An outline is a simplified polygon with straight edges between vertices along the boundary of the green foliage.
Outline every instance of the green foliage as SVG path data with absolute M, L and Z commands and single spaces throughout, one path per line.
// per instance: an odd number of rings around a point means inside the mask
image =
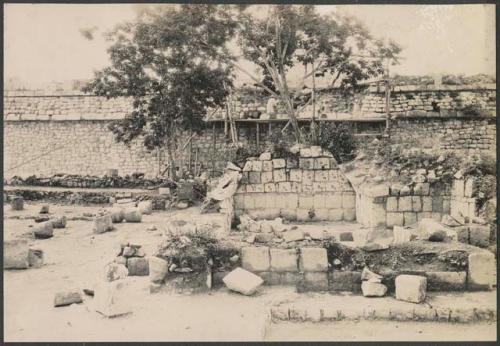
M 271 147 L 270 149 L 274 158 L 297 158 L 299 155 L 290 152 L 291 143 L 293 143 L 293 134 L 289 128 L 283 132 L 281 128 L 274 128 L 269 137 Z
M 354 136 L 354 132 L 351 125 L 343 123 L 325 122 L 320 122 L 318 128 L 317 143 L 312 143 L 330 151 L 336 160 L 340 163 L 344 163 L 354 159 L 356 152 L 356 141 Z
M 227 144 L 221 148 L 221 152 L 222 156 L 226 161 L 231 162 L 242 167 L 245 163 L 248 158 L 253 157 L 258 157 L 264 152 L 264 148 L 257 149 L 256 145 L 242 145 L 241 143 L 235 144 L 231 143 Z
M 226 44 L 233 36 L 236 26 L 227 11 L 227 6 L 203 5 L 182 5 L 177 7 L 159 8 L 143 11 L 136 21 L 122 24 L 107 36 L 112 45 L 108 49 L 111 65 L 96 73 L 94 79 L 83 89 L 108 98 L 130 95 L 133 99 L 133 111 L 125 119 L 113 122 L 110 127 L 118 141 L 128 143 L 135 138 L 143 136 L 144 145 L 149 149 L 163 146 L 167 140 L 167 146 L 171 149 L 176 148 L 178 130 L 198 131 L 203 128 L 203 119 L 208 108 L 214 108 L 223 104 L 228 89 L 223 86 L 231 87 L 232 69 Z

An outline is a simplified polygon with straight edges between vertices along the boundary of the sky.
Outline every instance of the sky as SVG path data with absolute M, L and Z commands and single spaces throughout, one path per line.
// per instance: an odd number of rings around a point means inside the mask
M 17 78 L 35 87 L 53 81 L 61 82 L 76 79 L 90 79 L 94 71 L 102 68 L 109 64 L 106 48 L 108 44 L 101 35 L 119 23 L 135 19 L 137 10 L 146 5 L 129 4 L 4 4 L 4 79 Z M 479 73 L 496 74 L 495 58 L 495 5 L 338 5 L 334 6 L 318 6 L 319 13 L 337 12 L 352 15 L 360 19 L 375 37 L 393 39 L 403 47 L 402 60 L 398 66 L 391 67 L 391 74 L 396 73 L 406 75 L 463 74 L 469 75 Z M 80 29 L 92 29 L 93 39 L 88 41 L 82 34 Z M 263 5 L 259 5 L 255 12 L 261 12 Z

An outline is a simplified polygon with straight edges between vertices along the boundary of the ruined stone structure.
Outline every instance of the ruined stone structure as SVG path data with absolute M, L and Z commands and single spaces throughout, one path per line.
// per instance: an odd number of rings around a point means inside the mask
M 260 159 L 248 161 L 243 170 L 243 177 L 237 192 L 234 197 L 236 215 L 246 213 L 254 219 L 272 219 L 279 217 L 289 220 L 306 221 L 351 221 L 355 220 L 355 198 L 354 191 L 348 181 L 340 171 L 335 160 L 331 154 L 319 147 L 301 148 L 298 157 L 272 159 L 269 153 L 262 154 Z
M 6 178 L 14 176 L 52 175 L 57 173 L 103 175 L 107 169 L 116 168 L 120 175 L 143 173 L 148 177 L 154 177 L 163 172 L 167 162 L 164 150 L 145 151 L 140 139 L 132 142 L 129 146 L 116 142 L 107 126 L 111 121 L 125 117 L 131 110 L 131 100 L 127 98 L 110 99 L 78 93 L 61 93 L 49 95 L 43 92 L 4 92 L 4 174 Z M 390 135 L 403 141 L 414 140 L 419 146 L 459 151 L 465 153 L 496 150 L 495 126 L 496 112 L 495 106 L 496 90 L 493 84 L 460 86 L 395 86 L 391 93 L 391 112 Z M 355 124 L 357 134 L 381 134 L 385 125 L 385 89 L 370 85 L 355 96 L 346 97 L 333 90 L 318 91 L 318 117 L 320 121 L 347 121 Z M 206 129 L 187 145 L 178 164 L 197 166 L 199 170 L 204 169 L 220 170 L 225 166 L 224 145 L 229 139 L 224 130 L 223 111 L 212 113 Z M 234 97 L 233 113 L 237 119 L 239 140 L 244 144 L 264 146 L 270 142 L 268 136 L 271 126 L 283 126 L 287 120 L 278 114 L 270 118 L 279 118 L 258 127 L 256 122 L 247 118 L 255 117 L 265 109 L 267 97 L 255 92 L 246 92 Z M 309 106 L 299 112 L 300 122 L 306 125 L 312 112 Z M 189 137 L 187 133 L 181 143 L 186 143 Z M 364 136 L 365 141 L 374 137 Z

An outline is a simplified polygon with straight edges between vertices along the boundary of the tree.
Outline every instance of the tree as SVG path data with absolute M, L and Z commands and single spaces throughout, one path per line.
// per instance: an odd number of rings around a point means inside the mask
M 303 137 L 297 121 L 296 111 L 293 105 L 293 95 L 287 82 L 287 73 L 292 66 L 300 64 L 313 67 L 303 76 L 303 81 L 313 75 L 327 73 L 332 76 L 332 86 L 339 80 L 341 89 L 348 90 L 356 87 L 358 82 L 365 79 L 378 76 L 384 73 L 384 62 L 397 63 L 401 48 L 394 42 L 385 43 L 381 40 L 374 39 L 363 25 L 354 19 L 348 17 L 320 16 L 312 5 L 294 6 L 280 5 L 270 7 L 267 17 L 263 19 L 254 18 L 251 14 L 242 12 L 240 16 L 239 44 L 245 58 L 260 66 L 263 72 L 263 79 L 257 81 L 261 86 L 280 100 L 288 114 L 298 142 L 303 142 Z
M 142 137 L 145 146 L 150 149 L 166 146 L 170 168 L 170 176 L 175 179 L 174 161 L 180 131 L 200 131 L 203 127 L 203 119 L 208 109 L 220 106 L 224 103 L 227 92 L 223 85 L 232 86 L 232 70 L 231 57 L 225 44 L 235 35 L 236 23 L 228 13 L 228 6 L 202 5 L 180 5 L 143 10 L 135 22 L 124 23 L 107 35 L 111 44 L 108 50 L 112 65 L 96 72 L 94 79 L 83 89 L 110 98 L 129 95 L 133 100 L 133 111 L 122 120 L 115 121 L 110 124 L 110 129 L 114 132 L 116 140 L 129 144 L 134 138 Z

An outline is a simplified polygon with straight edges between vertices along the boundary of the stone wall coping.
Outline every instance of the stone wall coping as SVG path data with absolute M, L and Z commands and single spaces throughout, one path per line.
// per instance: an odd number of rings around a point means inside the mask
M 445 84 L 439 85 L 403 85 L 393 86 L 390 91 L 397 92 L 404 92 L 427 91 L 467 91 L 490 90 L 496 90 L 496 83 L 473 83 L 475 84 L 453 85 L 449 85 Z M 385 92 L 386 87 L 383 85 L 371 85 L 368 90 L 373 93 L 381 93 Z

